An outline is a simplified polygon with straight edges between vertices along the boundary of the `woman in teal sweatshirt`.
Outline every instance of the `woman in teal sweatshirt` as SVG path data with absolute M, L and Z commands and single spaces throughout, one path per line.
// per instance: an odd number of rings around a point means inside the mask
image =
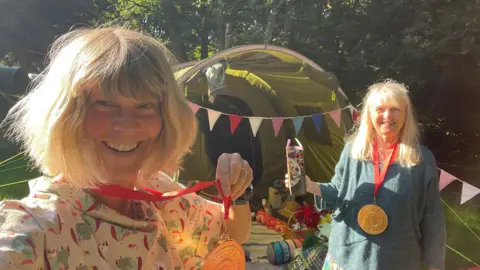
M 404 85 L 388 80 L 371 86 L 364 100 L 357 129 L 348 140 L 335 169 L 335 174 L 330 182 L 325 184 L 318 184 L 307 178 L 307 190 L 327 202 L 335 206 L 329 245 L 329 251 L 323 269 L 367 270 L 395 270 L 444 269 L 446 236 L 444 216 L 440 198 L 438 172 L 435 159 L 431 152 L 419 143 L 419 133 L 408 91 Z

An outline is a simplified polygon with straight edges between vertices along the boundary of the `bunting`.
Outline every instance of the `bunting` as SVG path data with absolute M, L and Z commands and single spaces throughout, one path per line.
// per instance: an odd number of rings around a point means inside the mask
M 271 118 L 271 119 L 275 136 L 276 138 L 278 134 L 282 124 L 284 120 L 284 118 L 282 117 L 275 117 Z
M 322 124 L 322 115 L 320 114 L 316 114 L 311 117 L 312 121 L 313 121 L 318 133 L 320 133 Z
M 208 113 L 208 117 L 209 123 L 210 131 L 212 131 L 215 124 L 219 117 L 220 117 L 221 113 L 217 111 L 212 110 L 208 110 L 207 113 Z
M 311 118 L 315 126 L 316 129 L 320 134 L 323 121 L 323 115 L 328 114 L 339 128 L 341 124 L 342 111 L 348 108 L 351 112 L 353 117 L 355 113 L 352 109 L 352 105 L 347 106 L 330 112 L 320 113 L 309 115 L 286 117 L 265 117 L 243 116 L 225 113 L 200 106 L 191 102 L 189 102 L 192 111 L 196 114 L 200 109 L 207 110 L 210 128 L 211 131 L 221 115 L 225 115 L 229 117 L 230 123 L 230 129 L 232 134 L 234 133 L 242 119 L 247 118 L 250 123 L 252 133 L 255 137 L 263 120 L 269 120 L 272 124 L 275 137 L 277 137 L 282 126 L 286 119 L 291 119 L 292 121 L 297 135 L 302 128 L 305 118 Z
M 257 132 L 261 124 L 263 119 L 259 117 L 249 117 L 250 124 L 252 132 L 254 136 L 255 138 L 257 133 Z
M 464 203 L 480 193 L 480 189 L 467 183 L 462 181 L 463 183 L 461 197 L 461 203 L 459 204 L 464 204 Z
M 231 131 L 232 135 L 234 133 L 239 124 L 242 119 L 242 117 L 241 116 L 233 115 L 229 115 Z
M 452 182 L 457 179 L 456 177 L 440 169 L 440 177 L 439 186 L 440 190 L 442 190 L 448 185 Z
M 353 121 L 357 121 L 359 116 L 358 111 L 351 105 L 328 112 L 309 115 L 289 117 L 257 117 L 249 116 L 249 117 L 223 113 L 221 112 L 206 108 L 190 102 L 190 106 L 193 112 L 196 113 L 201 109 L 207 110 L 210 131 L 212 131 L 217 121 L 221 115 L 228 115 L 230 122 L 230 130 L 232 135 L 238 127 L 243 118 L 247 118 L 250 124 L 252 135 L 256 137 L 260 126 L 264 120 L 269 120 L 272 125 L 275 137 L 277 137 L 285 119 L 292 119 L 296 134 L 297 136 L 303 125 L 305 118 L 311 118 L 318 133 L 321 132 L 323 121 L 323 115 L 328 114 L 339 128 L 341 125 L 341 121 L 342 111 L 346 109 L 350 110 L 351 116 Z M 456 181 L 462 182 L 461 205 L 480 194 L 480 189 L 459 179 L 459 178 L 439 168 L 440 172 L 439 187 L 440 191 L 453 182 Z
M 477 195 L 480 194 L 480 188 L 478 188 L 461 180 L 460 179 L 441 169 L 439 169 L 440 171 L 439 189 L 441 190 L 454 181 L 458 181 L 462 183 L 461 201 L 460 204 L 463 204 L 471 199 Z
M 329 113 L 329 114 L 336 124 L 338 128 L 339 126 L 340 128 L 341 122 L 341 115 L 342 109 L 338 109 L 336 110 Z
M 298 135 L 300 129 L 301 129 L 304 119 L 304 117 L 303 116 L 300 116 L 296 117 L 292 117 L 293 125 L 294 123 L 295 131 L 296 135 Z
M 355 122 L 357 122 L 358 119 L 360 115 L 359 114 L 359 113 L 353 105 L 348 106 L 350 107 L 350 111 L 352 116 L 352 120 Z
M 196 104 L 189 102 L 189 104 L 194 114 L 196 114 L 200 108 L 200 106 Z

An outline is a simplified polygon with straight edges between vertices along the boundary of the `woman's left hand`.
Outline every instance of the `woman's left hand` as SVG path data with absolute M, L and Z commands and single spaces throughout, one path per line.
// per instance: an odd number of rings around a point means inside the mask
M 233 201 L 242 195 L 247 188 L 250 184 L 253 178 L 253 172 L 247 161 L 243 160 L 238 153 L 228 154 L 224 153 L 219 157 L 217 165 L 216 176 L 221 182 L 222 189 L 224 196 L 231 196 Z

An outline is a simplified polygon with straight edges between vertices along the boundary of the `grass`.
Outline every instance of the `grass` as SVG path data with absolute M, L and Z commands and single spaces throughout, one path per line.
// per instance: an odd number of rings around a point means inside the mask
M 458 187 L 448 187 L 442 191 L 442 196 L 445 212 L 447 228 L 447 242 L 446 269 L 451 270 L 480 266 L 480 208 L 478 205 L 480 195 L 463 205 L 459 204 L 459 193 L 452 190 L 458 190 Z M 28 164 L 26 158 L 23 154 L 12 153 L 0 153 L 0 169 L 0 199 L 19 199 L 28 195 L 28 184 L 24 181 L 39 176 L 38 172 L 28 168 Z M 14 184 L 22 180 L 24 183 Z
M 29 191 L 27 182 L 25 180 L 32 179 L 39 176 L 38 172 L 34 170 L 29 168 L 28 163 L 26 157 L 22 154 L 15 154 L 8 151 L 1 152 L 0 157 L 0 178 L 0 198 L 5 199 L 19 199 L 27 196 Z M 20 181 L 24 181 L 23 183 L 17 184 Z

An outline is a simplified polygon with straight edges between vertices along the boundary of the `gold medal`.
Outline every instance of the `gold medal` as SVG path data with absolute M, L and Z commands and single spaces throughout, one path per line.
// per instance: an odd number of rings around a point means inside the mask
M 221 238 L 221 239 L 214 248 L 207 256 L 204 261 L 202 269 L 205 270 L 215 270 L 220 269 L 227 270 L 242 270 L 246 269 L 245 254 L 242 246 L 235 241 L 231 239 L 225 234 Z
M 370 204 L 361 208 L 358 214 L 358 222 L 363 231 L 371 235 L 378 235 L 384 232 L 388 225 L 388 218 L 384 210 L 380 207 L 375 204 Z
M 388 168 L 392 163 L 394 159 L 398 144 L 398 142 L 394 144 L 390 153 L 388 160 L 385 164 L 380 173 L 379 166 L 379 161 L 378 146 L 377 141 L 374 141 L 373 146 L 373 151 L 374 177 L 374 204 L 368 204 L 361 208 L 359 212 L 357 217 L 357 221 L 362 230 L 366 233 L 372 235 L 378 235 L 384 232 L 388 225 L 388 218 L 384 210 L 376 204 L 376 200 L 378 192 L 385 178 Z

